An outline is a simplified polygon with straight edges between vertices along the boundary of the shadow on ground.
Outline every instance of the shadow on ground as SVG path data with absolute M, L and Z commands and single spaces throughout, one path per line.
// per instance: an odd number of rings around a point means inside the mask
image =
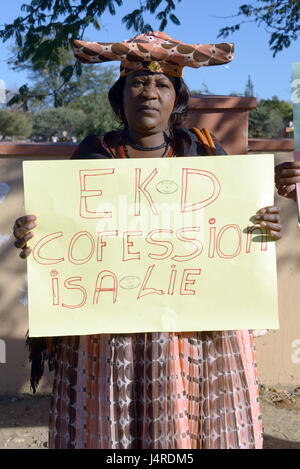
M 264 445 L 263 449 L 300 449 L 300 442 L 291 441 L 287 440 L 284 440 L 273 437 L 269 435 L 264 435 Z

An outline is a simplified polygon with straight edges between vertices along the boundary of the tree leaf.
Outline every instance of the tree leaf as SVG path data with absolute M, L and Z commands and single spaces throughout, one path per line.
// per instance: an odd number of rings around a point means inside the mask
M 68 82 L 71 78 L 73 74 L 74 68 L 72 65 L 68 65 L 61 71 L 60 76 L 65 80 L 63 81 Z
M 173 14 L 171 14 L 170 17 L 170 19 L 174 24 L 179 25 L 181 24 L 178 18 Z

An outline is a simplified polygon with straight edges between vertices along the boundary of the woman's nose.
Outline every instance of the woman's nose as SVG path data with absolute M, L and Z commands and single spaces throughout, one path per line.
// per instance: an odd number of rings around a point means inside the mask
M 149 98 L 147 99 L 152 99 L 156 98 L 157 94 L 157 90 L 155 85 L 151 84 L 148 84 L 144 86 L 143 93 L 142 93 L 144 97 Z

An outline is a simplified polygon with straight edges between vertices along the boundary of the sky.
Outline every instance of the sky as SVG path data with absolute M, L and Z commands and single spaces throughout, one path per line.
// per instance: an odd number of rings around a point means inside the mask
M 204 43 L 235 42 L 235 57 L 233 62 L 227 65 L 194 69 L 186 67 L 184 71 L 184 79 L 191 90 L 201 90 L 205 84 L 212 94 L 227 95 L 232 92 L 243 93 L 249 76 L 254 84 L 254 95 L 259 99 L 268 99 L 275 95 L 280 99 L 291 101 L 291 71 L 293 62 L 300 62 L 300 41 L 294 41 L 290 47 L 278 53 L 274 59 L 268 44 L 269 36 L 263 26 L 259 27 L 254 23 L 244 24 L 239 31 L 232 34 L 226 38 L 217 38 L 220 28 L 237 23 L 237 18 L 232 18 L 240 5 L 247 2 L 243 0 L 182 0 L 178 3 L 175 13 L 181 23 L 180 27 L 170 22 L 164 32 L 175 38 L 187 43 Z M 137 34 L 132 30 L 128 31 L 122 21 L 123 16 L 137 7 L 137 0 L 124 0 L 124 5 L 120 8 L 116 7 L 116 15 L 104 14 L 100 20 L 101 30 L 97 31 L 91 27 L 86 31 L 85 40 L 104 42 L 120 41 L 133 37 Z M 0 42 L 0 80 L 4 81 L 7 89 L 16 89 L 26 83 L 31 84 L 26 73 L 10 70 L 7 62 L 13 42 L 9 40 L 5 43 Z M 30 0 L 1 0 L 1 10 L 0 21 L 1 25 L 11 22 L 18 16 L 22 15 L 21 5 L 25 3 L 29 4 Z M 159 29 L 159 21 L 149 15 L 146 21 L 151 22 L 154 30 Z

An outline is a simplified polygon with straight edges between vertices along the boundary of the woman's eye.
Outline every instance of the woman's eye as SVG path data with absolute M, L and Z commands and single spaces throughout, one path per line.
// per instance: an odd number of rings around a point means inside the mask
M 130 83 L 130 86 L 135 87 L 148 86 L 146 85 L 148 84 L 141 80 L 135 80 Z M 156 86 L 158 88 L 168 88 L 169 86 L 168 84 L 164 83 L 155 83 L 157 84 L 153 86 Z

